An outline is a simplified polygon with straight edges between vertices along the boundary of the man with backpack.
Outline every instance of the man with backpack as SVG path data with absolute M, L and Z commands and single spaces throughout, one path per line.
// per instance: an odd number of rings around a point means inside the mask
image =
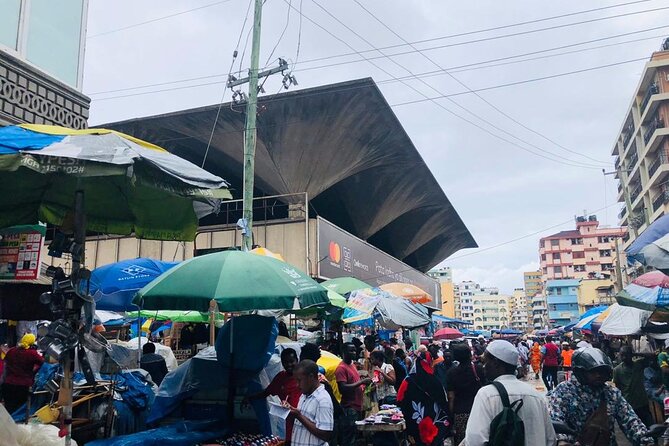
M 545 398 L 529 385 L 518 380 L 515 375 L 518 361 L 518 351 L 509 341 L 495 340 L 488 345 L 483 357 L 484 373 L 491 384 L 481 388 L 476 395 L 466 429 L 465 439 L 461 446 L 550 446 L 556 445 L 556 435 L 551 423 Z

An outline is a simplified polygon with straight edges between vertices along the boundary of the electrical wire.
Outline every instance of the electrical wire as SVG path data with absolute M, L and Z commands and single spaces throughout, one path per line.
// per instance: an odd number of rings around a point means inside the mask
M 209 137 L 201 166 L 203 168 L 204 168 L 211 144 L 219 118 L 221 109 L 225 100 L 225 96 L 227 89 L 227 83 L 224 87 L 212 127 Z M 249 0 L 244 20 L 232 58 L 229 70 L 231 74 L 238 52 L 238 51 L 242 36 L 248 20 L 250 10 L 254 0 Z M 230 74 L 228 76 L 229 79 Z
M 504 138 L 479 124 L 466 118 L 459 114 L 454 112 L 435 100 L 430 101 L 447 112 L 495 138 L 499 139 L 508 143 L 515 147 L 540 157 L 546 158 L 558 163 L 579 167 L 595 169 L 600 169 L 602 166 L 583 163 L 575 160 L 562 160 L 560 156 L 533 144 L 509 132 L 463 106 L 450 98 L 446 98 L 449 102 L 471 115 L 476 119 L 485 123 L 492 128 L 509 136 L 539 151 L 537 152 L 512 142 Z M 341 20 L 334 15 L 325 7 L 314 0 L 314 4 L 341 25 L 368 45 L 374 48 L 373 44 Z M 388 56 L 388 60 L 406 71 L 413 77 L 414 73 L 403 65 Z M 443 96 L 445 96 L 441 91 L 422 79 L 418 79 L 422 84 Z M 400 81 L 404 84 L 420 95 L 427 99 L 429 97 L 423 93 L 404 81 Z M 391 76 L 395 77 L 387 71 L 382 69 L 376 63 L 370 62 L 375 66 Z M 347 43 L 345 44 L 355 51 L 355 49 Z M 385 55 L 380 49 L 379 54 Z
M 298 35 L 297 46 L 296 50 L 295 61 L 293 65 L 293 70 L 295 67 L 299 62 L 300 51 L 301 47 L 302 29 L 302 14 L 303 0 L 300 0 L 299 7 L 299 16 Z
M 603 162 L 587 155 L 568 148 L 530 127 L 513 117 L 491 102 L 478 93 L 473 91 L 469 86 L 451 73 L 446 70 L 442 65 L 413 45 L 409 44 L 407 40 L 374 14 L 357 0 L 353 0 L 355 3 L 385 28 L 398 38 L 411 46 L 411 48 L 417 50 L 422 56 L 436 67 L 441 70 L 451 78 L 494 110 L 500 114 L 526 130 L 540 137 L 565 151 L 590 160 L 600 164 L 610 165 L 610 162 Z M 515 138 L 528 144 L 528 142 L 514 136 Z M 531 146 L 543 150 L 535 145 Z
M 223 0 L 217 2 L 193 8 L 183 11 L 159 17 L 145 21 L 133 24 L 119 28 L 87 36 L 86 38 L 90 39 L 126 30 L 137 27 L 171 18 L 192 12 L 215 6 L 229 2 L 233 0 Z
M 542 56 L 495 64 L 495 62 L 507 61 L 532 55 L 540 54 L 612 39 L 647 32 L 654 30 L 669 28 L 669 24 L 656 27 L 603 37 L 595 39 L 529 52 L 448 67 L 445 70 L 453 73 L 526 62 L 588 51 L 642 41 L 663 38 L 664 34 L 628 40 L 604 45 Z M 93 96 L 119 92 L 137 90 L 154 87 L 214 78 L 226 76 L 224 73 L 194 77 L 176 80 L 95 92 L 85 93 L 89 96 Z M 363 58 L 355 60 L 294 70 L 300 73 L 314 70 L 328 68 L 345 64 L 367 62 Z M 444 75 L 444 70 L 439 69 L 416 74 L 415 77 L 430 77 Z M 386 56 L 377 56 L 368 58 L 371 60 L 384 59 Z M 379 82 L 379 84 L 396 82 L 391 79 L 390 81 L 384 80 Z M 412 79 L 414 76 L 404 76 L 399 79 Z M 220 82 L 200 85 L 213 85 Z M 192 86 L 183 86 L 184 90 Z M 404 53 L 390 55 L 400 55 Z M 293 62 L 293 66 L 298 64 Z
M 282 40 L 290 23 L 290 16 L 292 4 L 292 0 L 289 1 L 289 6 L 287 9 L 287 13 L 286 22 L 284 27 L 281 33 L 266 62 L 265 65 L 269 64 L 278 46 Z

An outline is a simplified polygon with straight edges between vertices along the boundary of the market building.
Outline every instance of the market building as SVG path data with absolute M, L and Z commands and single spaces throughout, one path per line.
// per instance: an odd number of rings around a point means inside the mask
M 421 157 L 372 79 L 362 79 L 260 98 L 255 168 L 254 243 L 281 254 L 287 261 L 319 279 L 352 276 L 374 285 L 392 282 L 413 283 L 429 293 L 435 298 L 427 306 L 442 309 L 439 283 L 427 275 L 428 270 L 459 249 L 477 246 L 473 238 Z M 235 109 L 235 104 L 224 104 L 100 125 L 155 143 L 229 181 L 235 198 L 241 194 L 244 115 Z M 193 243 L 151 241 L 125 237 L 102 236 L 89 238 L 87 265 L 91 268 L 138 256 L 167 260 L 182 260 L 194 255 L 241 246 L 241 234 L 236 222 L 241 218 L 242 200 L 234 199 L 223 204 L 219 213 L 201 220 L 199 233 Z M 219 120 L 207 151 L 211 129 L 217 115 Z M 402 166 L 402 174 L 398 176 L 398 166 Z
M 616 176 L 618 180 L 618 201 L 625 204 L 619 215 L 621 226 L 630 227 L 630 233 L 624 237 L 624 248 L 626 248 L 652 223 L 667 212 L 669 200 L 669 186 L 666 181 L 669 170 L 669 108 L 669 38 L 663 42 L 659 51 L 653 53 L 643 69 L 640 80 L 632 95 L 630 104 L 625 113 L 622 125 L 616 137 L 612 153 L 615 158 Z
M 539 250 L 542 280 L 545 284 L 548 280 L 592 278 L 603 276 L 610 278 L 614 269 L 614 261 L 616 257 L 616 244 L 627 232 L 627 228 L 609 228 L 601 227 L 595 215 L 575 217 L 576 226 L 574 230 L 563 231 L 540 239 Z
M 528 301 L 525 290 L 522 288 L 518 288 L 513 291 L 511 306 L 511 315 L 510 328 L 524 332 L 527 331 L 530 326 L 531 319 L 530 314 L 528 311 Z
M 23 123 L 59 125 L 79 129 L 87 127 L 90 99 L 82 93 L 84 52 L 85 48 L 88 0 L 70 0 L 66 2 L 27 0 L 7 0 L 0 3 L 0 126 Z
M 544 329 L 548 327 L 548 307 L 547 300 L 546 296 L 542 293 L 536 293 L 531 299 L 529 304 L 531 309 L 531 316 L 532 324 L 533 328 L 538 329 Z
M 584 313 L 590 309 L 598 306 L 611 305 L 615 302 L 614 284 L 612 280 L 608 278 L 596 278 L 594 279 L 581 279 L 578 288 L 578 295 L 579 313 Z

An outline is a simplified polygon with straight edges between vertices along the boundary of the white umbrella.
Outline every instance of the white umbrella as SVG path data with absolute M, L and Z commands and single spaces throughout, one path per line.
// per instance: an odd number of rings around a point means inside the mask
M 622 306 L 616 303 L 612 305 L 609 314 L 603 322 L 599 331 L 607 335 L 616 336 L 639 335 L 643 326 L 645 326 L 652 313 L 652 312 L 632 307 Z

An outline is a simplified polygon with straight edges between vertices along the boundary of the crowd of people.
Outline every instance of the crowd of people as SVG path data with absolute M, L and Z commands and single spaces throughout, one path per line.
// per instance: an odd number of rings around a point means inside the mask
M 504 444 L 525 445 L 616 445 L 615 423 L 634 445 L 653 445 L 659 433 L 651 430 L 652 419 L 648 401 L 663 401 L 669 369 L 669 355 L 663 346 L 659 354 L 636 354 L 628 344 L 613 351 L 587 339 L 575 342 L 546 338 L 536 341 L 479 339 L 414 346 L 409 342 L 394 340 L 381 342 L 372 334 L 342 345 L 340 352 L 342 360 L 335 372 L 340 401 L 334 396 L 333 389 L 315 364 L 320 355 L 319 346 L 307 343 L 299 360 L 294 350 L 285 349 L 281 357 L 284 369 L 265 391 L 249 398 L 260 398 L 270 394 L 279 396 L 291 413 L 287 421 L 287 444 L 295 446 L 354 445 L 358 440 L 355 423 L 385 404 L 396 404 L 403 412 L 409 444 L 421 446 L 441 446 L 445 444 L 476 446 Z

